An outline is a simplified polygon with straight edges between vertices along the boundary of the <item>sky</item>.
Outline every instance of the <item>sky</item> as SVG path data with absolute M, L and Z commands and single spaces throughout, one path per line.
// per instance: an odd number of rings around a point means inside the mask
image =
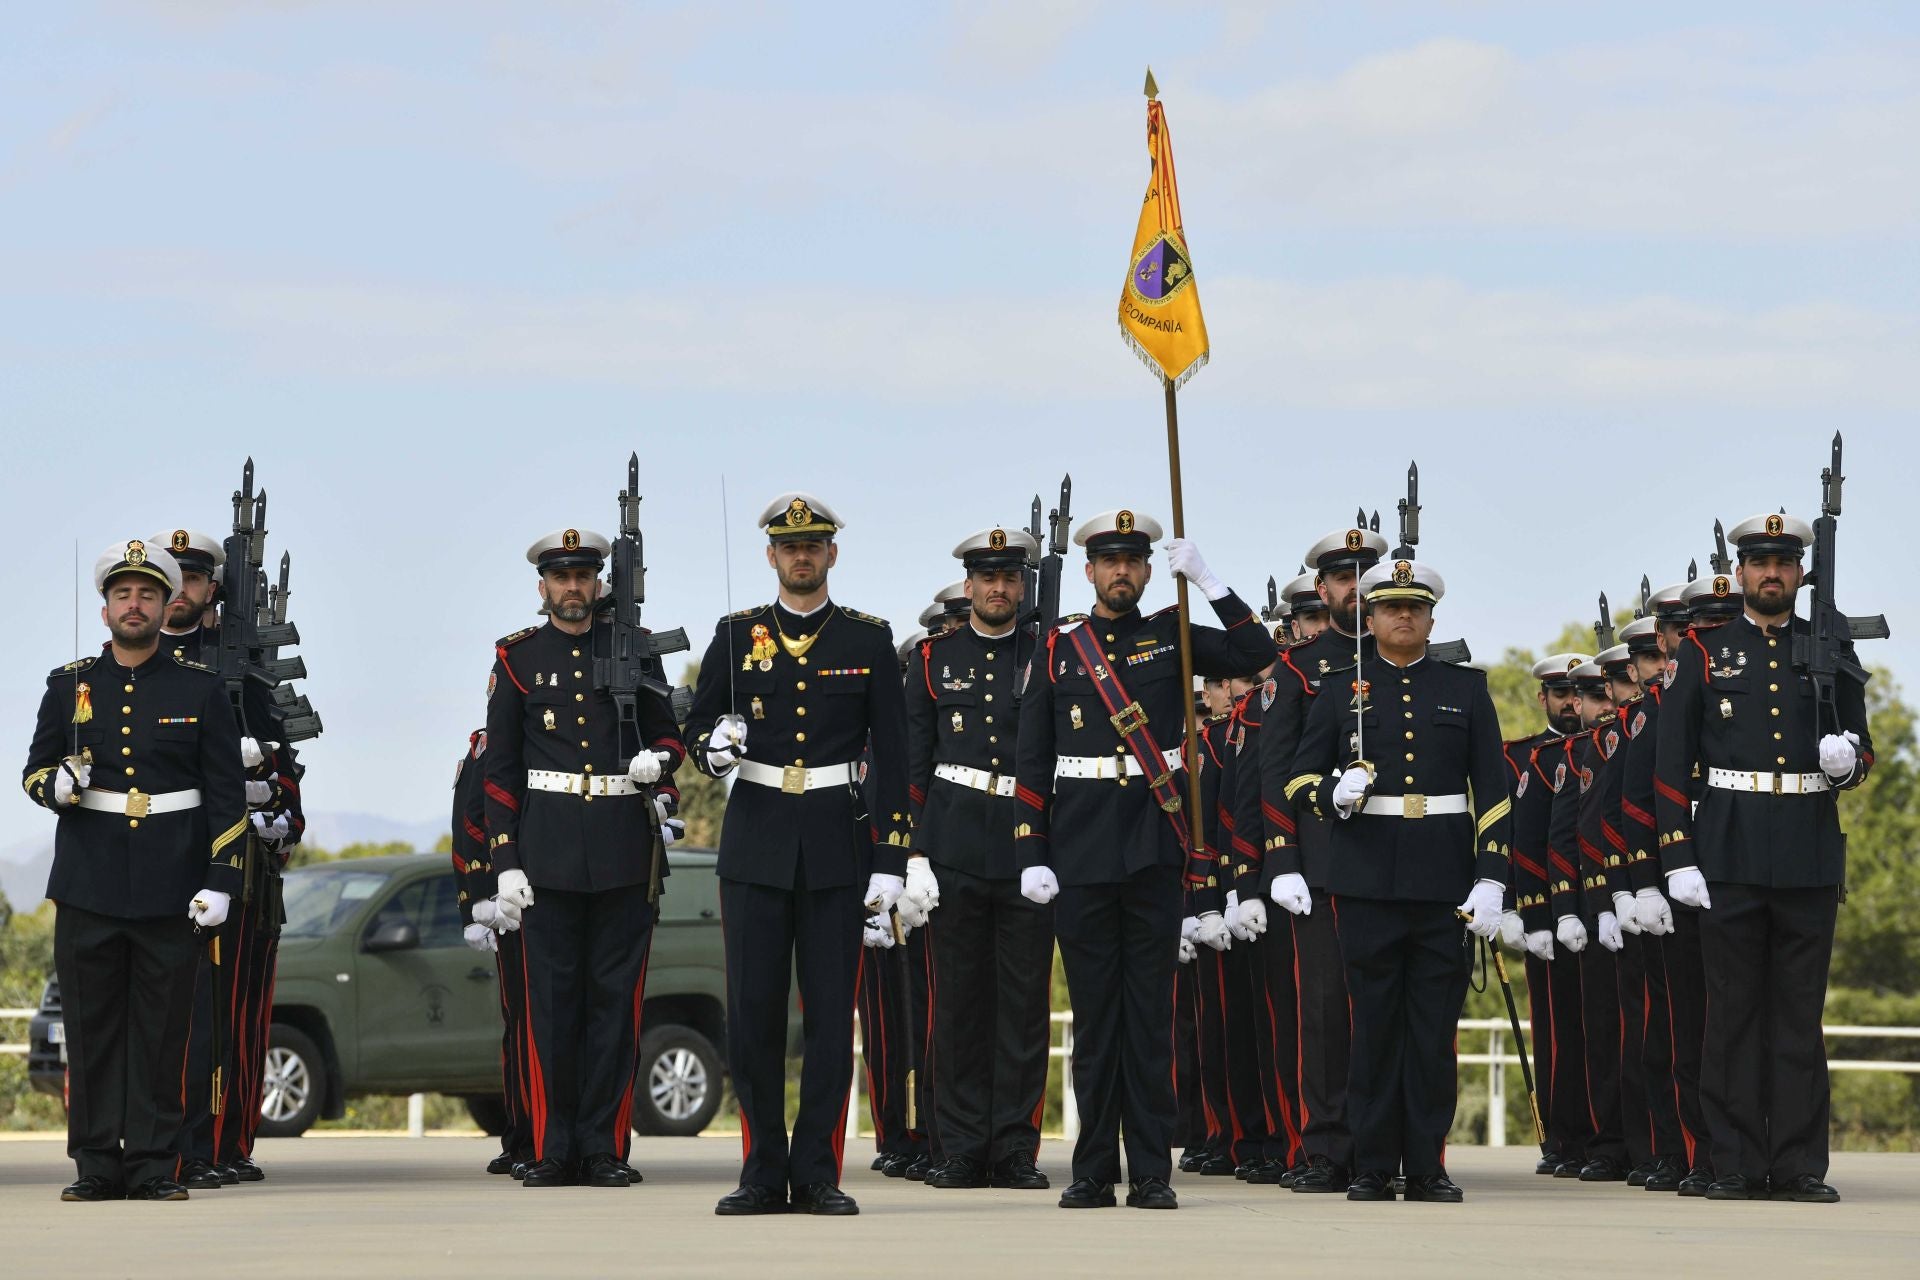
M 13 603 L 0 712 L 23 756 L 44 673 L 73 655 L 74 546 L 86 568 L 108 543 L 185 525 L 223 535 L 244 457 L 269 493 L 270 555 L 293 554 L 293 610 L 326 734 L 306 750 L 308 809 L 434 821 L 447 813 L 454 758 L 483 712 L 492 639 L 535 621 L 529 542 L 566 525 L 612 531 L 629 451 L 642 454 L 649 622 L 707 639 L 718 616 L 773 594 L 754 517 L 783 490 L 815 492 L 847 520 L 833 596 L 908 629 L 934 591 L 960 574 L 950 548 L 979 527 L 1016 524 L 1071 471 L 1077 516 L 1115 507 L 1170 513 L 1162 395 L 1120 338 L 1114 316 L 1147 172 L 1142 76 L 1150 60 L 1166 106 L 1213 362 L 1180 392 L 1187 528 L 1219 575 L 1252 601 L 1361 504 L 1391 521 L 1409 459 L 1422 469 L 1423 555 L 1449 582 L 1436 634 L 1467 637 L 1479 658 L 1549 642 L 1566 622 L 1706 559 L 1712 524 L 1782 507 L 1811 519 L 1832 432 L 1848 439 L 1840 598 L 1850 612 L 1886 612 L 1896 635 L 1862 654 L 1899 677 L 1920 667 L 1920 615 L 1905 577 L 1920 405 L 1920 9 L 1892 4 L 1225 3 L 644 4 L 394 0 L 80 0 L 19 8 L 0 47 L 0 485 L 0 595 Z M 24 800 L 0 813 L 0 846 L 45 831 Z M 81 647 L 104 637 L 86 592 Z M 1067 605 L 1087 603 L 1071 565 Z

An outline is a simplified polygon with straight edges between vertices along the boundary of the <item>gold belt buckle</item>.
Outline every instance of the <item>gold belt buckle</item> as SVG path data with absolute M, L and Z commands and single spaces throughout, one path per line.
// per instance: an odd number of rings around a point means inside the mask
M 142 793 L 136 789 L 130 789 L 127 794 L 126 805 L 126 816 L 133 818 L 144 818 L 149 815 L 151 799 L 150 795 Z
M 785 794 L 800 795 L 806 791 L 806 770 L 804 766 L 794 765 L 782 767 L 781 791 Z
M 1775 772 L 1769 775 L 1772 786 L 1772 792 L 1775 796 L 1783 794 L 1784 778 L 1783 774 Z
M 1145 727 L 1147 720 L 1146 712 L 1135 699 L 1109 718 L 1117 733 L 1125 738 Z
M 1427 797 L 1423 794 L 1411 793 L 1403 796 L 1403 817 L 1411 819 L 1425 818 L 1427 810 Z

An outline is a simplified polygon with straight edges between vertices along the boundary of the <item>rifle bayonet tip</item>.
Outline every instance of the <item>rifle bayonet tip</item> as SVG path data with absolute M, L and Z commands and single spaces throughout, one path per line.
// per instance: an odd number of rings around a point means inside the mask
M 1150 101 L 1157 100 L 1158 88 L 1153 74 L 1149 65 L 1146 74 L 1144 89 L 1144 94 Z

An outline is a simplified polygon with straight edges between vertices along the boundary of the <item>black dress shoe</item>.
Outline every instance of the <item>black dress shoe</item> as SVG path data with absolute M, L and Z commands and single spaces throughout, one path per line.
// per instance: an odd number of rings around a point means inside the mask
M 876 1155 L 869 1166 L 871 1171 L 879 1172 L 882 1171 L 890 1158 L 888 1153 L 882 1152 Z
M 1686 1198 L 1705 1198 L 1713 1180 L 1710 1170 L 1703 1166 L 1696 1166 L 1680 1179 L 1677 1190 L 1679 1195 Z
M 912 1157 L 909 1163 L 905 1167 L 903 1176 L 910 1181 L 924 1182 L 932 1167 L 931 1157 L 923 1153 Z
M 511 1169 L 510 1175 L 516 1182 L 524 1179 L 533 1162 L 527 1160 L 516 1160 Z
M 643 1175 L 627 1161 L 619 1161 L 620 1170 L 627 1180 L 628 1185 L 638 1185 L 644 1181 Z
M 1405 1198 L 1408 1202 L 1459 1203 L 1464 1200 L 1464 1192 L 1442 1171 L 1437 1174 L 1421 1176 L 1408 1176 L 1405 1181 Z
M 125 1187 L 102 1175 L 88 1175 L 82 1177 L 62 1190 L 61 1197 L 62 1202 L 96 1202 L 126 1199 Z
M 1236 1165 L 1230 1155 L 1217 1153 L 1209 1155 L 1198 1170 L 1204 1176 L 1230 1176 L 1236 1172 Z
M 529 1188 L 547 1188 L 576 1185 L 573 1171 L 563 1162 L 555 1158 L 547 1158 L 535 1162 L 529 1166 L 522 1181 L 523 1186 Z
M 191 1190 L 204 1190 L 219 1189 L 223 1184 L 219 1174 L 210 1163 L 197 1159 L 183 1162 L 178 1181 Z
M 791 1197 L 791 1212 L 823 1216 L 853 1216 L 859 1213 L 857 1202 L 832 1182 L 821 1181 L 794 1188 Z
M 1284 1160 L 1276 1158 L 1267 1158 L 1262 1160 L 1245 1180 L 1251 1185 L 1277 1185 L 1287 1172 L 1288 1166 Z
M 1311 1168 L 1311 1157 L 1307 1161 L 1289 1168 L 1283 1171 L 1278 1181 L 1278 1185 L 1285 1189 L 1291 1189 Z
M 126 1198 L 130 1200 L 175 1201 L 185 1201 L 189 1199 L 189 1192 L 184 1186 L 167 1177 L 162 1176 L 151 1178 L 127 1191 Z
M 1655 1169 L 1655 1165 L 1649 1163 L 1634 1167 L 1628 1174 L 1626 1180 L 1628 1186 L 1636 1189 L 1644 1186 L 1647 1179 Z
M 1177 1166 L 1178 1170 L 1183 1173 L 1198 1173 L 1207 1158 L 1207 1153 L 1202 1148 L 1191 1148 L 1183 1151 Z
M 1579 1179 L 1583 1163 L 1576 1159 L 1562 1161 L 1554 1170 L 1555 1178 L 1572 1179 Z
M 1252 1173 L 1260 1166 L 1261 1160 L 1256 1158 L 1251 1160 L 1238 1162 L 1232 1172 L 1235 1179 L 1241 1181 L 1247 1181 Z
M 927 1172 L 924 1183 L 929 1187 L 945 1189 L 964 1189 L 983 1188 L 989 1185 L 988 1171 L 982 1163 L 969 1157 L 956 1155 L 949 1158 Z
M 1396 1199 L 1391 1176 L 1380 1171 L 1365 1171 L 1352 1178 L 1346 1193 L 1348 1201 L 1392 1201 Z
M 1033 1156 L 1030 1152 L 1021 1151 L 1006 1157 L 993 1166 L 989 1179 L 989 1186 L 1020 1190 L 1049 1190 L 1050 1182 L 1047 1175 L 1037 1169 Z
M 1706 1192 L 1706 1198 L 1713 1200 L 1739 1201 L 1752 1200 L 1764 1200 L 1768 1198 L 1767 1186 L 1764 1179 L 1750 1180 L 1742 1175 L 1736 1174 L 1717 1179 L 1710 1184 Z
M 511 1173 L 516 1163 L 514 1157 L 510 1154 L 503 1152 L 489 1161 L 484 1172 L 490 1175 L 506 1175 Z
M 1347 1170 L 1334 1164 L 1326 1156 L 1312 1156 L 1307 1167 L 1292 1183 L 1291 1190 L 1296 1193 L 1334 1193 L 1349 1190 L 1350 1176 Z
M 1648 1174 L 1643 1184 L 1644 1190 L 1657 1193 L 1672 1193 L 1678 1190 L 1683 1172 L 1677 1161 L 1669 1158 L 1661 1158 L 1654 1166 Z
M 789 1213 L 789 1206 L 784 1188 L 748 1183 L 739 1187 L 721 1198 L 716 1205 L 715 1212 L 716 1216 L 748 1216 Z
M 1601 1156 L 1590 1160 L 1580 1170 L 1578 1176 L 1582 1182 L 1615 1182 L 1624 1181 L 1628 1176 L 1627 1171 L 1620 1163 L 1609 1157 Z
M 1816 1175 L 1806 1174 L 1788 1180 L 1783 1184 L 1775 1182 L 1772 1186 L 1770 1196 L 1771 1200 L 1804 1203 L 1836 1203 L 1841 1198 L 1837 1190 L 1824 1182 Z
M 1396 1175 L 1392 1181 L 1393 1190 L 1397 1194 L 1404 1194 L 1406 1187 L 1404 1176 Z
M 236 1185 L 241 1180 L 237 1167 L 230 1163 L 216 1163 L 212 1167 L 220 1177 L 223 1185 Z
M 579 1182 L 584 1185 L 607 1188 L 625 1188 L 631 1185 L 620 1161 L 610 1154 L 600 1154 L 588 1158 L 581 1170 Z
M 1156 1176 L 1150 1176 L 1142 1178 L 1130 1180 L 1126 1203 L 1131 1208 L 1162 1210 L 1171 1210 L 1179 1208 L 1177 1197 L 1164 1178 Z
M 1116 1206 L 1116 1200 L 1112 1183 L 1089 1178 L 1080 1178 L 1073 1181 L 1059 1199 L 1059 1207 L 1069 1209 L 1085 1209 Z
M 884 1176 L 891 1178 L 903 1178 L 915 1158 L 911 1153 L 895 1152 L 886 1155 L 880 1169 Z
M 229 1164 L 240 1182 L 255 1182 L 264 1181 L 266 1176 L 263 1169 L 248 1156 L 240 1156 Z
M 1556 1153 L 1543 1154 L 1534 1169 L 1535 1174 L 1543 1176 L 1553 1176 L 1562 1162 L 1561 1157 Z

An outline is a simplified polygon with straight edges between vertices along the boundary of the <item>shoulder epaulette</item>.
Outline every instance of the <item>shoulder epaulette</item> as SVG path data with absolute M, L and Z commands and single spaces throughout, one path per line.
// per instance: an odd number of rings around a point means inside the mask
M 1053 630 L 1056 634 L 1064 635 L 1088 620 L 1089 615 L 1083 613 L 1064 616 L 1055 623 Z
M 961 629 L 956 628 L 936 635 L 928 636 L 921 642 L 922 646 L 929 646 L 937 642 L 948 639 L 961 633 Z
M 210 674 L 218 674 L 216 669 L 200 662 L 188 659 L 179 655 L 174 655 L 174 661 L 181 667 Z
M 1157 618 L 1167 614 L 1177 612 L 1179 607 L 1177 602 L 1168 605 L 1147 616 L 1151 618 Z
M 1209 726 L 1222 722 L 1231 718 L 1231 712 L 1220 712 L 1208 716 L 1202 723 Z
M 841 606 L 839 612 L 853 619 L 872 625 L 882 627 L 890 627 L 890 623 L 885 619 Z
M 770 603 L 742 609 L 728 615 L 723 621 L 729 621 L 748 618 L 764 612 L 773 607 Z
M 76 673 L 87 670 L 97 659 L 97 655 L 91 655 L 70 662 L 50 672 L 50 677 Z
M 539 630 L 539 626 L 530 626 L 499 639 L 496 643 L 498 648 L 505 648 L 521 642 Z

